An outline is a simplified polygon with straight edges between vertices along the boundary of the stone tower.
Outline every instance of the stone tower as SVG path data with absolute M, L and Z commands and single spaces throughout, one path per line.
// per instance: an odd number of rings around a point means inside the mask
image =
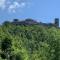
M 55 26 L 58 27 L 59 27 L 59 18 L 55 18 Z

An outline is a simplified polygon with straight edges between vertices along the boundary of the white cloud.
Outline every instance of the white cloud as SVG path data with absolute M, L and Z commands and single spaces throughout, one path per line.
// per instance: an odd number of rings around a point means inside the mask
M 9 11 L 10 12 L 16 12 L 16 10 L 24 8 L 24 7 L 28 5 L 25 4 L 27 4 L 26 0 L 16 0 L 18 1 L 14 0 L 16 1 L 6 0 L 0 0 L 0 9 L 6 10 L 5 9 Z
M 19 3 L 17 2 L 13 2 L 13 4 L 11 4 L 8 8 L 9 11 L 12 12 L 10 11 L 15 12 L 16 10 L 16 9 L 25 7 L 26 3 L 24 2 Z
M 20 7 L 20 4 L 17 2 L 13 2 L 13 4 L 11 4 L 8 8 L 9 11 L 11 12 L 12 10 L 14 13 L 16 9 Z
M 6 7 L 5 2 L 6 4 L 6 0 L 0 0 L 0 8 L 3 9 Z
M 26 5 L 25 1 L 24 3 L 23 1 L 20 5 L 21 8 L 25 7 Z

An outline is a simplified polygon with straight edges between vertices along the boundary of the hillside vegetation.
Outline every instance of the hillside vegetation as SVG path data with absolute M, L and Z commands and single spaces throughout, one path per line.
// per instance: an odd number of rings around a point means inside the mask
M 27 26 L 21 25 L 15 25 L 11 24 L 7 23 L 9 24 L 4 24 L 0 26 L 0 60 L 60 60 L 60 29 L 55 27 L 47 27 L 40 25 L 25 25 Z

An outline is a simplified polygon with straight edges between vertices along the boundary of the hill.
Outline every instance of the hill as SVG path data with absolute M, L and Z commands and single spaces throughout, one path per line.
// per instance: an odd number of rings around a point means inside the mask
M 60 60 L 60 29 L 54 26 L 52 26 L 50 27 L 38 24 L 26 25 L 22 24 L 24 25 L 17 25 L 13 24 L 9 23 L 11 22 L 7 23 L 6 22 L 0 26 L 0 60 Z M 34 23 L 36 23 L 35 21 Z

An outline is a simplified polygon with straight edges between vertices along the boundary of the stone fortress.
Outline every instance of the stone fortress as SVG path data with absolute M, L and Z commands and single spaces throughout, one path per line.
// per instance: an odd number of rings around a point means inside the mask
M 28 18 L 28 19 L 23 20 L 15 19 L 11 22 L 7 21 L 6 21 L 2 24 L 12 23 L 10 24 L 19 25 L 26 25 L 24 26 L 29 25 L 40 25 L 50 27 L 55 26 L 53 27 L 58 27 L 59 29 L 59 18 L 55 18 L 54 21 L 54 23 L 49 23 L 37 22 L 36 20 Z
M 12 24 L 17 25 L 32 25 L 37 24 L 45 26 L 52 26 L 59 27 L 59 18 L 55 18 L 54 21 L 54 23 L 46 23 L 38 22 L 32 19 L 27 19 L 19 21 L 19 19 L 14 19 L 12 23 L 11 21 Z

